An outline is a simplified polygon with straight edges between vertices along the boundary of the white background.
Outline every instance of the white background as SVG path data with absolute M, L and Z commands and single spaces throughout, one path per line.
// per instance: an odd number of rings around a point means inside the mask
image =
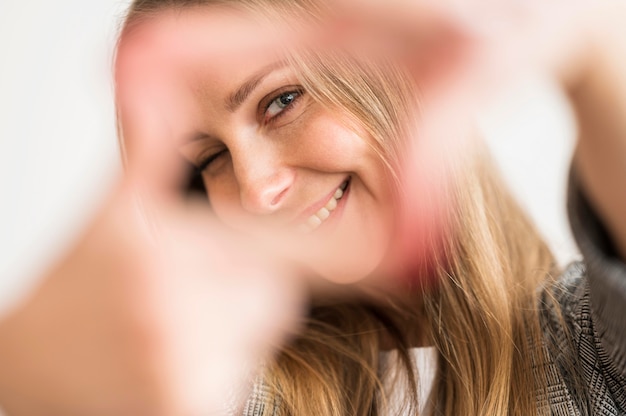
M 26 289 L 63 251 L 86 223 L 114 180 L 119 168 L 112 101 L 111 58 L 118 25 L 121 20 L 128 0 L 0 0 L 0 308 Z M 519 200 L 531 213 L 562 262 L 568 261 L 576 254 L 569 235 L 564 206 L 566 175 L 573 143 L 573 126 L 562 98 L 549 83 L 534 79 L 520 85 L 486 114 L 482 123 L 485 134 Z

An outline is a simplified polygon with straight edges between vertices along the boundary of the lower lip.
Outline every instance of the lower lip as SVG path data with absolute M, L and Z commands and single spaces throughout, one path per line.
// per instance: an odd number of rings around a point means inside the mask
M 330 214 L 330 215 L 317 229 L 313 230 L 312 234 L 315 234 L 319 232 L 328 232 L 335 228 L 337 222 L 341 216 L 343 212 L 349 196 L 351 192 L 351 177 L 348 181 L 348 185 L 343 194 L 341 199 L 337 200 L 337 206 Z

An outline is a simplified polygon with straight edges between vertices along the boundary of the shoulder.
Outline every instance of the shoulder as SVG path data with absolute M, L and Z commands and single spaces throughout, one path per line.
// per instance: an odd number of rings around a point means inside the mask
M 577 261 L 569 264 L 558 278 L 551 281 L 542 288 L 541 301 L 541 306 L 542 314 L 544 318 L 556 319 L 561 324 L 565 321 L 572 330 L 574 324 L 578 329 L 584 321 L 591 320 L 590 311 L 590 296 L 589 283 L 587 277 L 587 269 L 585 265 L 582 261 Z
M 613 349 L 604 342 L 605 334 L 598 328 L 596 314 L 593 307 L 593 300 L 587 265 L 579 261 L 570 264 L 560 276 L 542 289 L 540 311 L 544 351 L 547 357 L 546 366 L 550 377 L 547 396 L 551 409 L 559 408 L 576 409 L 572 414 L 617 415 L 626 413 L 626 379 L 624 375 L 624 367 L 615 358 Z M 613 319 L 625 319 L 617 316 Z

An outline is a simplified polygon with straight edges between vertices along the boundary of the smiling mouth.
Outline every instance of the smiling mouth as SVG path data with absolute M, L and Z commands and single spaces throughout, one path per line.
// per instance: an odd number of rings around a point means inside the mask
M 337 208 L 338 202 L 344 195 L 350 183 L 350 178 L 349 178 L 343 182 L 329 199 L 325 205 L 307 219 L 305 223 L 298 225 L 298 231 L 305 233 L 309 233 L 320 227 L 331 215 L 333 211 Z

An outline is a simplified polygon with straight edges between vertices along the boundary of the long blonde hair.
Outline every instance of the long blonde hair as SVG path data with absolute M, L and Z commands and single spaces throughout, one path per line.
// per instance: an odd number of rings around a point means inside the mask
M 537 290 L 545 280 L 556 274 L 553 257 L 533 225 L 506 190 L 484 147 L 477 144 L 450 186 L 449 224 L 454 231 L 444 242 L 441 253 L 426 271 L 436 286 L 415 284 L 413 290 L 422 301 L 409 305 L 391 300 L 385 305 L 364 300 L 312 307 L 304 331 L 281 350 L 264 372 L 264 381 L 270 390 L 264 414 L 303 416 L 376 415 L 384 412 L 390 387 L 384 385 L 380 370 L 381 334 L 387 334 L 398 353 L 396 366 L 401 369 L 405 392 L 403 410 L 417 415 L 418 391 L 419 378 L 409 351 L 411 345 L 400 323 L 409 321 L 422 326 L 439 353 L 438 367 L 428 409 L 435 415 L 537 415 L 538 394 L 546 387 L 540 361 L 544 359 L 536 346 L 541 344 Z M 406 122 L 414 109 L 415 88 L 402 71 L 389 67 L 364 66 L 354 61 L 312 59 L 292 59 L 304 88 L 321 104 L 331 108 L 340 108 L 369 133 L 374 148 L 392 170 L 400 157 L 402 137 L 407 137 Z M 131 5 L 121 36 L 132 26 L 164 10 L 216 4 L 232 4 L 280 14 L 299 12 L 319 13 L 321 0 L 135 0 Z

